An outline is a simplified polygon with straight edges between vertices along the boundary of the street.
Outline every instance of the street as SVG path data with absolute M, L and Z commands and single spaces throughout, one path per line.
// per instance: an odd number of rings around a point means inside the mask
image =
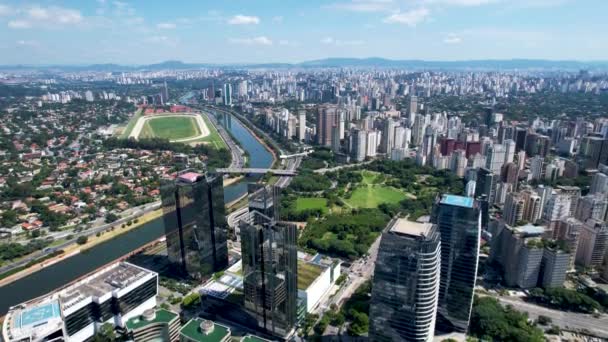
M 491 296 L 501 302 L 502 304 L 514 306 L 518 311 L 524 311 L 528 313 L 531 319 L 535 319 L 542 315 L 552 319 L 552 324 L 556 325 L 565 330 L 570 330 L 574 329 L 581 330 L 586 330 L 603 338 L 608 338 L 608 315 L 603 314 L 598 318 L 593 317 L 592 315 L 579 313 L 560 311 L 551 309 L 541 306 L 526 302 L 519 298 L 515 297 L 507 297 Z

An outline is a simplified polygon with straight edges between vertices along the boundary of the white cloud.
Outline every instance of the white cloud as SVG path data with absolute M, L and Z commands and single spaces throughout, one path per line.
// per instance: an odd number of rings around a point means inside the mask
M 422 22 L 426 20 L 430 14 L 429 10 L 425 8 L 420 8 L 402 12 L 396 12 L 382 20 L 386 23 L 390 23 L 403 24 L 413 27 Z
M 7 16 L 12 14 L 13 12 L 12 8 L 6 5 L 0 4 L 0 16 Z
M 276 23 L 282 23 L 284 19 L 284 17 L 282 16 L 276 16 L 272 18 L 272 21 Z
M 321 38 L 321 43 L 324 44 L 332 44 L 334 41 L 335 40 L 331 37 L 326 37 L 322 39 Z
M 233 38 L 229 40 L 231 43 L 235 44 L 248 45 L 269 46 L 273 45 L 273 44 L 272 40 L 265 36 L 258 36 L 260 37 L 246 38 Z
M 27 14 L 31 20 L 36 21 L 54 23 L 67 24 L 71 24 L 78 23 L 82 21 L 82 17 L 81 12 L 77 10 L 58 7 L 51 7 L 45 8 L 37 6 L 33 6 L 27 10 Z
M 176 28 L 176 24 L 168 22 L 164 22 L 166 23 L 161 23 L 157 24 L 157 28 L 160 29 L 174 29 Z
M 485 5 L 498 2 L 502 0 L 425 0 L 426 3 L 431 4 L 435 4 L 453 6 L 463 6 L 468 7 Z
M 393 5 L 393 0 L 351 0 L 350 2 L 334 3 L 325 7 L 332 9 L 349 11 L 356 12 L 380 12 L 389 10 Z
M 458 44 L 462 42 L 462 38 L 459 36 L 453 33 L 449 33 L 444 39 L 443 42 L 447 44 Z
M 30 22 L 23 20 L 12 20 L 7 23 L 8 27 L 14 29 L 24 29 L 31 28 L 31 26 L 32 26 Z
M 20 46 L 25 46 L 34 47 L 39 45 L 37 41 L 31 40 L 19 40 L 15 43 Z
M 160 45 L 164 45 L 168 46 L 175 47 L 178 43 L 176 39 L 163 35 L 154 35 L 156 36 L 151 36 L 145 39 L 146 42 Z
M 83 21 L 83 17 L 78 10 L 54 6 L 48 7 L 32 6 L 30 7 L 16 10 L 15 12 L 20 14 L 18 17 L 8 22 L 8 27 L 18 29 L 30 28 L 35 26 L 48 27 L 54 27 L 58 26 L 79 24 Z
M 327 45 L 346 46 L 356 46 L 363 45 L 365 42 L 361 40 L 345 40 L 335 39 L 331 37 L 326 37 L 322 39 L 319 41 L 323 44 Z
M 234 16 L 228 20 L 228 24 L 235 25 L 242 25 L 259 24 L 260 20 L 259 17 L 255 16 L 237 15 Z

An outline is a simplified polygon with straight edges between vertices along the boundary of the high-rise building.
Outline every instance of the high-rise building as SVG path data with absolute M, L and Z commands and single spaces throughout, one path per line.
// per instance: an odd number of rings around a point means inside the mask
M 518 193 L 507 193 L 504 207 L 503 214 L 504 221 L 509 225 L 513 226 L 518 222 L 523 220 L 524 215 L 525 201 Z
M 295 327 L 297 315 L 297 229 L 295 225 L 278 222 L 256 211 L 252 211 L 250 220 L 240 220 L 243 272 L 244 302 L 245 308 L 257 323 L 258 327 L 276 336 L 284 338 L 292 334 Z
M 579 241 L 576 258 L 576 263 L 584 267 L 598 267 L 602 266 L 605 257 L 608 250 L 608 226 L 606 222 L 589 219 L 582 226 L 580 230 Z
M 570 216 L 571 199 L 568 195 L 557 193 L 553 193 L 550 197 L 545 206 L 543 214 L 543 219 L 549 222 L 554 221 L 558 221 L 566 218 Z
M 440 276 L 441 243 L 439 233 L 436 226 L 432 224 L 411 222 L 404 219 L 395 219 L 389 223 L 386 231 L 382 236 L 375 267 L 370 308 L 370 341 L 432 341 L 434 334 Z
M 606 213 L 608 209 L 608 201 L 605 196 L 605 194 L 593 194 L 585 196 L 579 198 L 574 217 L 583 222 L 590 218 L 600 221 L 604 221 L 606 217 Z
M 364 130 L 358 129 L 354 129 L 350 137 L 350 149 L 351 157 L 356 161 L 361 161 L 365 160 L 367 149 L 366 142 L 367 138 L 367 134 Z
M 608 190 L 608 177 L 605 173 L 598 172 L 592 176 L 592 179 L 590 187 L 590 193 L 593 194 L 597 193 L 601 193 L 605 194 Z
M 223 94 L 223 101 L 224 105 L 229 106 L 233 105 L 232 104 L 232 85 L 229 83 L 228 83 L 224 85 Z
M 215 272 L 223 270 L 228 265 L 227 228 L 224 201 L 223 180 L 221 176 L 210 177 L 194 172 L 185 172 L 178 175 L 176 179 L 164 181 L 161 187 L 161 195 L 168 257 L 170 262 L 174 263 L 181 271 L 195 278 L 205 278 Z
M 581 191 L 580 187 L 576 186 L 567 186 L 563 185 L 565 186 L 557 186 L 556 189 L 559 193 L 570 197 L 570 205 L 569 216 L 574 216 L 578 202 L 578 200 L 581 196 Z
M 476 190 L 475 197 L 485 195 L 489 205 L 493 205 L 495 199 L 497 179 L 499 177 L 490 170 L 486 168 L 479 168 L 477 173 L 476 186 Z
M 169 95 L 167 83 L 168 82 L 164 81 L 163 87 L 161 95 L 162 97 L 162 101 L 163 103 L 167 103 L 169 99 Z
M 568 247 L 550 240 L 541 240 L 546 233 L 545 227 L 532 225 L 514 226 L 503 224 L 498 230 L 497 234 L 493 237 L 490 260 L 501 265 L 504 272 L 504 279 L 507 286 L 515 286 L 526 289 L 533 288 L 538 286 L 549 287 L 559 287 L 563 286 L 571 257 Z
M 94 101 L 94 97 L 93 93 L 89 90 L 88 89 L 85 93 L 85 100 L 89 102 L 93 102 Z
M 606 139 L 600 134 L 590 134 L 582 138 L 579 150 L 578 151 L 578 159 L 581 166 L 585 169 L 597 169 L 600 164 L 608 164 L 608 139 Z
M 298 140 L 302 142 L 306 140 L 306 111 L 304 110 L 299 110 L 298 113 L 298 132 L 297 136 Z
M 322 105 L 318 107 L 317 116 L 317 143 L 322 146 L 331 147 L 333 139 L 332 138 L 332 128 L 336 126 L 338 122 L 338 118 L 337 107 L 334 105 Z
M 280 188 L 277 186 L 267 186 L 257 183 L 248 183 L 248 206 L 249 212 L 257 211 L 274 220 L 279 221 L 280 219 Z
M 504 145 L 500 144 L 494 144 L 490 146 L 486 154 L 486 168 L 496 174 L 499 175 L 503 165 L 505 164 L 505 149 Z
M 47 295 L 10 308 L 4 319 L 2 331 L 2 339 L 7 342 L 40 341 L 90 341 L 104 323 L 108 323 L 114 326 L 124 327 L 131 318 L 139 316 L 156 306 L 156 298 L 158 291 L 158 274 L 130 263 L 116 262 L 102 268 L 62 289 Z
M 514 161 L 515 152 L 516 148 L 516 142 L 511 139 L 506 139 L 503 144 L 505 149 L 505 158 L 504 163 L 510 163 Z
M 522 190 L 521 194 L 525 202 L 525 205 L 523 217 L 524 220 L 532 223 L 536 223 L 541 217 L 541 212 L 542 204 L 540 196 L 539 197 L 537 193 L 530 189 L 527 189 L 523 191 Z
M 415 114 L 419 113 L 418 112 L 418 100 L 417 96 L 412 95 L 410 98 L 409 110 L 409 114 L 410 124 L 413 123 Z
M 384 153 L 389 154 L 394 146 L 395 138 L 395 129 L 396 125 L 395 121 L 391 118 L 387 118 L 385 122 L 382 130 L 381 143 L 381 152 Z
M 481 214 L 478 202 L 472 198 L 445 194 L 435 204 L 433 209 L 432 222 L 438 226 L 441 238 L 441 278 L 439 296 L 437 329 L 441 331 L 454 331 L 467 332 L 471 312 L 478 265 L 479 251 L 479 244 L 481 232 Z
M 367 150 L 366 155 L 372 157 L 376 156 L 377 152 L 378 142 L 378 131 L 369 131 L 367 133 L 366 146 Z

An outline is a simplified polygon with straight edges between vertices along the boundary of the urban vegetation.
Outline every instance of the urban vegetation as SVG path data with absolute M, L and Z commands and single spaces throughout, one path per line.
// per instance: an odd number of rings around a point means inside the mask
M 529 322 L 527 314 L 519 312 L 512 306 L 502 306 L 497 299 L 486 297 L 480 297 L 476 296 L 474 302 L 469 331 L 472 335 L 477 337 L 484 341 L 530 342 L 541 342 L 545 341 L 544 336 L 542 331 Z

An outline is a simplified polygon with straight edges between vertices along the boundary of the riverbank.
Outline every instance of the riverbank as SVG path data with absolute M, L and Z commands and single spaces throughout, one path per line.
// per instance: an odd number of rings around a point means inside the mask
M 225 187 L 236 183 L 244 179 L 244 177 L 243 175 L 239 175 L 239 176 L 228 178 L 224 178 L 223 181 L 223 186 Z
M 96 235 L 90 236 L 85 244 L 80 245 L 75 242 L 62 249 L 63 253 L 35 264 L 23 269 L 0 280 L 0 287 L 30 275 L 47 267 L 85 251 L 99 244 L 114 238 L 120 235 L 136 229 L 149 222 L 162 216 L 162 209 L 159 209 L 146 213 L 134 220 L 131 225 L 123 224 L 124 228 L 121 226 L 104 231 L 98 236 Z M 137 223 L 133 222 L 137 219 Z

